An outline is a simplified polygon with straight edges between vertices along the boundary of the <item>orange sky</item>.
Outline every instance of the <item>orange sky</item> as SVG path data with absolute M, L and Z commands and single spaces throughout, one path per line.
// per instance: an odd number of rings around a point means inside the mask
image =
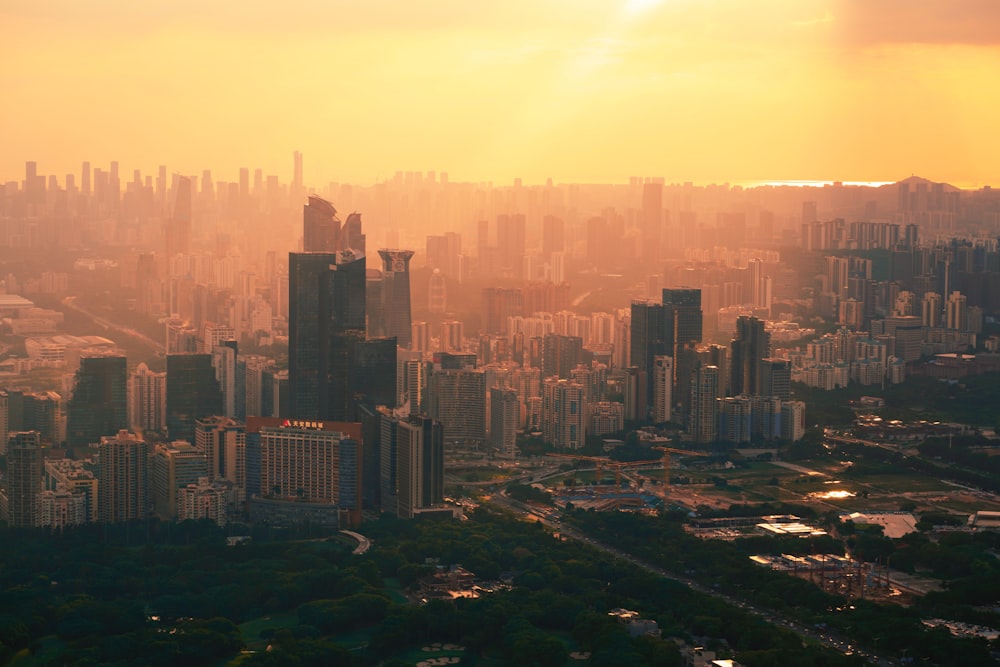
M 188 174 L 210 167 L 217 178 L 234 180 L 241 165 L 290 178 L 292 150 L 304 152 L 306 182 L 317 186 L 332 180 L 370 183 L 400 170 L 448 170 L 453 180 L 493 180 L 621 182 L 633 175 L 664 176 L 668 181 L 741 182 L 777 179 L 895 180 L 913 173 L 962 185 L 1000 184 L 1000 3 L 993 0 L 725 0 L 365 0 L 184 0 L 152 2 L 129 0 L 0 0 L 0 181 L 22 178 L 25 160 L 38 160 L 40 173 L 78 172 L 81 160 L 152 172 L 159 163 Z

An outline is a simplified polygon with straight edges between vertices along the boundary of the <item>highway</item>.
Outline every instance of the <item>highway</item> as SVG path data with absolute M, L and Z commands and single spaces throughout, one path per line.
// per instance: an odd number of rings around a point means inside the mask
M 92 320 L 96 324 L 109 331 L 114 331 L 131 337 L 141 342 L 149 347 L 153 350 L 161 353 L 165 351 L 164 345 L 134 329 L 112 322 L 85 309 L 75 303 L 76 296 L 70 296 L 61 300 L 64 306 L 77 312 Z
M 897 663 L 886 658 L 874 656 L 855 646 L 850 640 L 836 636 L 826 631 L 822 633 L 797 623 L 794 619 L 784 617 L 771 610 L 760 608 L 744 600 L 733 597 L 688 578 L 650 564 L 628 553 L 586 535 L 575 529 L 549 517 L 540 511 L 510 498 L 502 492 L 492 496 L 491 501 L 517 513 L 538 521 L 566 538 L 581 542 L 628 562 L 653 574 L 685 584 L 694 591 L 720 599 L 768 622 L 788 629 L 801 637 L 848 655 L 857 655 L 869 663 L 883 667 L 894 667 Z

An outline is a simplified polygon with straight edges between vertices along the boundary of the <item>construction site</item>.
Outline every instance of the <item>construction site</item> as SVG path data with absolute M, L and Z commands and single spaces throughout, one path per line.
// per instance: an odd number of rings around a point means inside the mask
M 844 597 L 848 600 L 868 599 L 878 602 L 889 602 L 906 605 L 911 603 L 915 597 L 928 593 L 928 581 L 918 577 L 913 577 L 891 570 L 883 564 L 864 562 L 844 556 L 829 554 L 818 554 L 803 556 L 783 554 L 778 556 L 766 555 L 751 556 L 751 560 L 761 566 L 786 573 L 809 581 L 826 592 Z M 932 586 L 937 582 L 929 582 Z
M 661 458 L 636 461 L 616 461 L 603 457 L 568 454 L 549 454 L 554 458 L 574 461 L 578 467 L 567 474 L 562 487 L 552 489 L 555 503 L 563 508 L 570 504 L 574 507 L 598 511 L 629 510 L 651 513 L 668 504 L 679 504 L 694 508 L 694 504 L 684 503 L 672 498 L 670 479 L 672 456 L 710 457 L 708 453 L 661 446 L 653 447 L 663 453 Z M 592 483 L 586 483 L 592 471 L 593 476 Z

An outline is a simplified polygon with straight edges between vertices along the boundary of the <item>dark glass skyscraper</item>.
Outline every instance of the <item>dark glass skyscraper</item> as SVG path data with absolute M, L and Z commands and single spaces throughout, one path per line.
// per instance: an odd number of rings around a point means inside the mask
M 763 321 L 751 316 L 742 316 L 737 319 L 736 337 L 732 342 L 732 370 L 730 378 L 732 393 L 735 397 L 741 394 L 760 394 L 762 389 L 760 367 L 762 360 L 769 356 L 769 335 L 765 330 Z
M 127 359 L 123 356 L 115 354 L 82 356 L 76 375 L 76 386 L 67 407 L 67 447 L 83 447 L 99 443 L 102 436 L 111 436 L 128 427 L 127 396 Z
M 411 340 L 411 311 L 409 262 L 415 252 L 411 250 L 398 250 L 382 249 L 378 251 L 383 263 L 383 271 L 381 285 L 381 321 L 380 335 L 396 338 L 400 346 L 409 348 Z
M 300 419 L 324 419 L 348 421 L 351 411 L 350 370 L 355 344 L 365 340 L 366 323 L 365 282 L 365 257 L 348 250 L 332 253 L 289 253 L 289 416 Z
M 702 337 L 702 326 L 701 293 L 699 289 L 663 289 L 661 303 L 638 301 L 633 302 L 631 312 L 630 364 L 651 377 L 655 356 L 669 356 L 674 360 L 673 367 L 672 392 L 683 404 L 689 392 L 692 367 L 680 359 L 685 348 L 700 342 Z M 653 382 L 645 382 L 647 411 L 653 403 Z
M 395 407 L 397 396 L 397 340 L 393 337 L 360 341 L 355 344 L 351 368 L 350 385 L 353 403 L 363 403 L 373 407 L 381 405 L 391 408 Z M 357 412 L 352 405 L 352 419 L 358 419 Z
M 185 440 L 194 443 L 195 421 L 200 418 L 223 414 L 222 393 L 213 367 L 211 354 L 173 354 L 167 356 L 167 377 L 166 420 L 169 437 L 173 440 Z
M 319 197 L 310 196 L 307 204 L 303 206 L 303 248 L 305 252 L 332 252 L 338 248 L 341 234 L 341 224 L 334 206 L 329 202 Z

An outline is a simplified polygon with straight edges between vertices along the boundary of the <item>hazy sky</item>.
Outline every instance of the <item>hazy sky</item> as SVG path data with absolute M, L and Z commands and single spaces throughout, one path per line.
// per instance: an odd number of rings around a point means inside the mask
M 22 178 L 25 160 L 38 160 L 41 173 L 78 172 L 82 159 L 100 167 L 117 158 L 123 170 L 153 171 L 159 163 L 188 174 L 210 166 L 216 178 L 234 181 L 241 165 L 290 178 L 293 150 L 303 151 L 307 184 L 320 185 L 332 180 L 370 183 L 400 170 L 448 170 L 453 180 L 598 181 L 620 182 L 633 175 L 665 176 L 668 181 L 735 182 L 776 179 L 898 180 L 913 173 L 962 185 L 1000 184 L 1000 3 L 995 0 L 285 0 L 88 0 L 0 0 L 0 181 Z

